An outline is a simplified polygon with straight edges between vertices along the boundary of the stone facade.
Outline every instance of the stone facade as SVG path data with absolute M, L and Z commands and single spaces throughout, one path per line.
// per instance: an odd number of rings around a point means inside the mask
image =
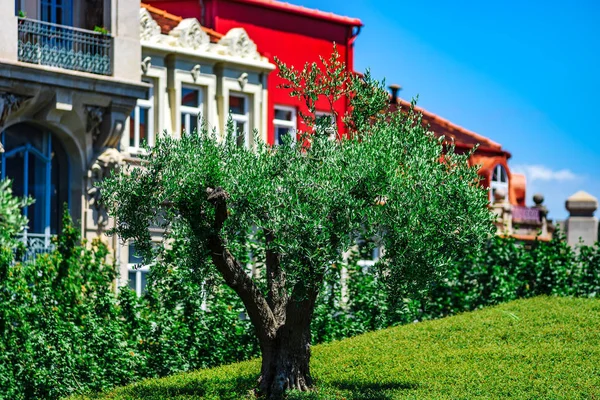
M 32 196 L 36 202 L 26 210 L 31 223 L 24 239 L 41 238 L 48 245 L 50 236 L 60 231 L 62 203 L 67 203 L 73 219 L 79 223 L 86 237 L 102 235 L 105 225 L 103 217 L 96 212 L 96 197 L 90 195 L 97 164 L 107 153 L 117 151 L 127 120 L 138 99 L 147 97 L 149 86 L 141 81 L 138 61 L 141 53 L 138 26 L 128 25 L 128 17 L 133 11 L 137 15 L 141 3 L 134 0 L 113 0 L 98 4 L 106 18 L 106 28 L 114 33 L 103 34 L 79 28 L 76 24 L 83 23 L 77 11 L 90 4 L 80 0 L 67 1 L 50 15 L 45 15 L 38 1 L 28 0 L 17 2 L 10 0 L 0 0 L 4 12 L 1 18 L 0 31 L 3 38 L 0 48 L 0 128 L 2 134 L 2 177 L 12 178 L 16 194 Z M 70 24 L 61 25 L 55 18 L 61 18 Z
M 50 237 L 60 232 L 62 204 L 66 203 L 73 218 L 80 226 L 85 239 L 101 237 L 110 247 L 120 266 L 120 285 L 134 278 L 133 288 L 141 289 L 144 271 L 133 271 L 128 267 L 137 258 L 117 238 L 104 235 L 112 224 L 100 200 L 103 195 L 96 185 L 111 173 L 137 162 L 145 141 L 151 145 L 160 131 L 178 137 L 184 129 L 191 132 L 198 123 L 198 113 L 212 126 L 223 132 L 230 109 L 236 110 L 237 126 L 246 133 L 245 145 L 253 145 L 252 131 L 266 132 L 267 76 L 275 67 L 258 53 L 255 44 L 243 29 L 233 29 L 223 36 L 206 29 L 194 18 L 185 19 L 161 15 L 163 28 L 157 24 L 151 8 L 146 8 L 137 0 L 66 0 L 56 3 L 50 15 L 41 6 L 38 0 L 0 0 L 5 11 L 0 18 L 0 130 L 0 152 L 2 178 L 12 178 L 15 194 L 32 196 L 36 202 L 25 210 L 31 224 L 22 239 L 35 246 L 34 254 L 51 249 Z M 161 231 L 153 234 L 159 239 Z
M 243 145 L 252 146 L 254 142 L 253 132 L 260 132 L 262 141 L 266 141 L 267 123 L 267 76 L 276 67 L 259 54 L 255 44 L 243 29 L 235 28 L 222 35 L 201 26 L 196 18 L 182 18 L 144 4 L 138 11 L 140 41 L 142 48 L 141 62 L 139 66 L 141 77 L 151 88 L 148 99 L 140 99 L 125 127 L 119 146 L 125 162 L 136 163 L 138 156 L 144 152 L 141 142 L 145 141 L 152 146 L 158 135 L 166 134 L 178 137 L 185 132 L 191 133 L 198 124 L 197 115 L 204 119 L 208 127 L 215 127 L 219 133 L 226 132 L 226 125 L 230 110 L 237 127 L 243 132 Z M 128 245 L 118 246 L 117 255 L 120 261 L 120 275 L 123 282 L 129 279 L 131 287 L 139 291 L 144 285 L 139 281 L 145 279 L 146 270 L 137 270 L 133 268 L 137 259 L 133 253 L 134 247 Z M 151 232 L 158 242 L 161 237 L 161 232 L 157 230 Z

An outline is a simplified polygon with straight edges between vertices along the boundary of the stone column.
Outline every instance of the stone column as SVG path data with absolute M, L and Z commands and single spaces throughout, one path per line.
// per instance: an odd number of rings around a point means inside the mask
M 500 188 L 495 191 L 494 196 L 493 203 L 491 207 L 492 211 L 498 218 L 496 224 L 499 234 L 505 234 L 510 235 L 513 233 L 512 218 L 512 209 L 511 205 L 507 201 L 507 192 L 503 189 Z
M 113 77 L 121 80 L 141 82 L 141 71 L 140 67 L 141 55 L 140 28 L 139 20 L 140 0 L 112 0 L 112 21 L 111 32 L 114 36 L 113 63 Z
M 575 247 L 581 240 L 584 245 L 592 245 L 598 241 L 598 219 L 594 217 L 594 213 L 598 207 L 598 200 L 593 196 L 583 191 L 579 191 L 567 199 L 565 205 L 570 214 L 565 224 L 568 244 Z
M 548 237 L 549 235 L 548 222 L 547 217 L 548 211 L 547 206 L 543 205 L 544 199 L 544 195 L 538 193 L 533 196 L 533 200 L 535 204 L 532 208 L 538 209 L 540 214 L 540 220 L 542 224 L 541 229 L 541 237 Z
M 18 41 L 18 32 L 17 17 L 15 14 L 15 0 L 0 0 L 0 9 L 3 10 L 0 14 L 1 39 L 0 42 L 0 61 L 8 61 L 15 62 L 17 61 Z

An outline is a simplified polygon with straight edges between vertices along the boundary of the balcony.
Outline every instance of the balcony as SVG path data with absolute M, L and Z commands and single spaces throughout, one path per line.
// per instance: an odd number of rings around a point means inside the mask
M 55 250 L 55 246 L 51 239 L 55 236 L 54 235 L 44 234 L 36 234 L 24 232 L 18 240 L 25 244 L 26 248 L 22 261 L 32 261 L 39 255 L 50 253 Z
M 25 18 L 18 18 L 18 61 L 101 75 L 112 75 L 112 61 L 113 39 L 109 34 L 97 32 Z

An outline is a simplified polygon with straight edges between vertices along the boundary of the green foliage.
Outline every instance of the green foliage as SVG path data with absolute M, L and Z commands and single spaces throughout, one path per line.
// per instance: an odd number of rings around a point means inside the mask
M 28 222 L 21 212 L 22 208 L 34 202 L 30 199 L 20 199 L 13 196 L 12 191 L 11 182 L 8 178 L 0 182 L 0 246 L 4 246 L 8 247 L 16 245 L 15 237 L 26 227 Z
M 109 35 L 110 33 L 105 27 L 99 26 L 94 26 L 94 27 L 93 31 L 99 33 L 103 35 Z
M 36 398 L 55 398 L 86 389 L 97 390 L 128 382 L 136 376 L 130 372 L 135 364 L 129 353 L 127 338 L 118 319 L 118 309 L 111 285 L 115 274 L 114 265 L 106 263 L 107 248 L 99 242 L 94 242 L 89 246 L 80 242 L 80 234 L 73 226 L 69 216 L 65 212 L 63 233 L 55 243 L 57 250 L 50 254 L 36 257 L 35 262 L 19 263 L 7 258 L 0 259 L 0 368 L 0 398 L 11 399 Z
M 38 256 L 33 262 L 19 263 L 14 261 L 12 249 L 3 247 L 1 253 L 6 255 L 0 262 L 0 399 L 54 399 L 77 392 L 98 391 L 146 378 L 238 361 L 257 355 L 258 351 L 250 322 L 239 318 L 243 308 L 230 289 L 218 281 L 205 296 L 206 310 L 202 306 L 202 286 L 195 283 L 186 270 L 174 269 L 168 258 L 154 268 L 157 274 L 164 267 L 169 278 L 158 281 L 151 276 L 149 290 L 144 298 L 137 298 L 134 292 L 123 287 L 117 296 L 114 288 L 115 266 L 106 261 L 108 250 L 100 241 L 89 244 L 81 241 L 79 232 L 74 228 L 69 216 L 65 213 L 63 231 L 56 240 L 56 250 L 50 254 Z
M 575 250 L 568 245 L 564 237 L 559 233 L 549 242 L 537 241 L 525 246 L 512 238 L 491 237 L 481 252 L 470 254 L 451 264 L 443 278 L 432 284 L 428 289 L 407 297 L 394 297 L 387 292 L 376 275 L 365 273 L 365 268 L 357 265 L 357 253 L 347 266 L 350 277 L 347 284 L 347 303 L 342 301 L 339 276 L 327 282 L 315 311 L 315 323 L 313 327 L 313 336 L 317 342 L 329 341 L 390 326 L 443 317 L 523 298 L 545 295 L 564 296 L 600 297 L 600 246 L 580 246 Z
M 336 53 L 322 69 L 309 67 L 300 72 L 280 66 L 283 77 L 289 80 L 292 94 L 305 98 L 311 112 L 318 97 L 327 98 L 331 104 L 349 97 L 357 111 L 345 117 L 357 131 L 338 140 L 331 140 L 327 127 L 318 124 L 298 141 L 275 149 L 257 140 L 252 149 L 237 146 L 231 129 L 222 138 L 204 126 L 196 133 L 177 139 L 167 136 L 159 139 L 143 158 L 143 167 L 133 168 L 106 181 L 103 186 L 106 202 L 117 223 L 114 231 L 122 238 L 136 240 L 147 264 L 164 256 L 165 246 L 154 248 L 150 241 L 149 226 L 161 226 L 169 232 L 186 238 L 186 246 L 179 254 L 177 268 L 190 268 L 196 280 L 215 277 L 209 249 L 211 238 L 218 237 L 238 261 L 246 259 L 254 242 L 269 231 L 274 238 L 262 247 L 276 253 L 286 278 L 284 291 L 290 295 L 293 289 L 319 290 L 332 265 L 342 261 L 343 255 L 360 237 L 375 237 L 387 251 L 375 270 L 396 295 L 424 287 L 442 273 L 453 259 L 478 247 L 492 231 L 492 217 L 488 210 L 486 192 L 479 186 L 476 168 L 468 166 L 468 155 L 456 154 L 422 125 L 420 116 L 409 109 L 406 113 L 388 112 L 384 88 L 367 74 L 363 78 L 346 76 Z M 209 195 L 219 187 L 227 193 L 227 218 L 221 221 Z M 265 273 L 254 276 L 257 286 L 266 290 Z M 252 262 L 265 264 L 258 254 L 254 254 Z M 257 230 L 262 236 L 252 236 Z
M 539 297 L 533 299 L 521 300 L 475 312 L 448 318 L 378 331 L 350 339 L 314 347 L 312 369 L 318 385 L 314 393 L 290 393 L 287 399 L 401 399 L 405 398 L 436 399 L 507 397 L 522 399 L 559 398 L 582 399 L 600 397 L 600 377 L 597 373 L 597 361 L 600 356 L 600 301 L 596 299 L 582 299 Z M 246 362 L 141 382 L 109 392 L 99 398 L 122 399 L 251 399 L 256 375 L 261 367 L 258 359 Z

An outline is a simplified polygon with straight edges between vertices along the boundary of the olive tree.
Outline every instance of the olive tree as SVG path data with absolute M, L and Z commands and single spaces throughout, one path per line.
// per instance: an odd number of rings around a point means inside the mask
M 167 236 L 176 234 L 182 246 L 178 268 L 189 268 L 202 280 L 216 273 L 241 299 L 254 326 L 263 357 L 257 390 L 270 398 L 279 398 L 287 389 L 308 390 L 313 384 L 309 368 L 311 336 L 310 326 L 316 299 L 327 270 L 335 267 L 359 238 L 372 238 L 386 250 L 372 271 L 398 296 L 409 290 L 421 289 L 443 272 L 445 266 L 458 256 L 475 249 L 493 231 L 485 190 L 480 187 L 476 168 L 469 166 L 468 155 L 455 153 L 453 148 L 424 127 L 418 114 L 409 109 L 399 112 L 388 111 L 389 101 L 384 87 L 369 76 L 348 75 L 335 52 L 330 60 L 322 60 L 322 65 L 311 64 L 299 71 L 279 63 L 280 75 L 289 82 L 283 87 L 306 103 L 309 112 L 302 115 L 306 130 L 282 145 L 273 147 L 256 140 L 251 149 L 238 146 L 231 121 L 224 136 L 206 127 L 177 139 L 164 134 L 143 158 L 142 164 L 107 180 L 103 187 L 105 200 L 115 221 L 115 232 L 124 239 L 134 239 L 147 264 L 160 256 L 170 240 L 164 240 L 164 246 L 152 247 L 148 226 L 161 226 Z M 347 134 L 334 136 L 330 123 L 314 117 L 317 99 L 326 99 L 332 106 L 341 101 L 348 101 L 352 111 L 344 117 Z M 250 253 L 257 240 L 266 251 Z M 252 264 L 264 266 L 253 271 Z

